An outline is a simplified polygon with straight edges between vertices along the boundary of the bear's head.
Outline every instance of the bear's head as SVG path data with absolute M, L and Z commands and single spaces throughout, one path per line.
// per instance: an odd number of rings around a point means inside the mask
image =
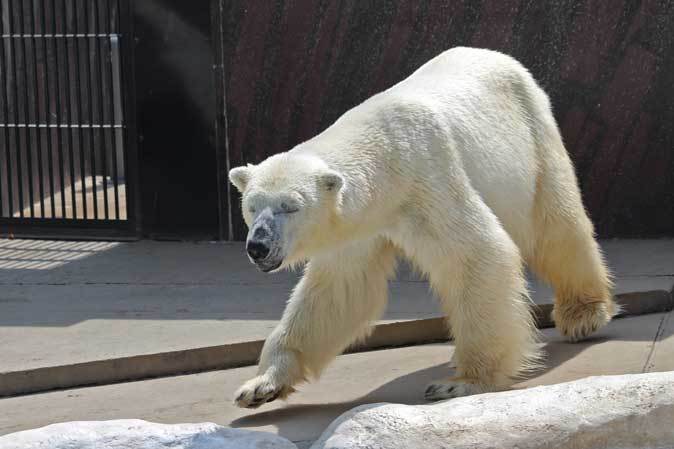
M 330 227 L 339 207 L 340 195 L 344 185 L 344 178 L 337 172 L 329 168 L 323 160 L 315 156 L 304 154 L 281 153 L 270 157 L 258 165 L 250 165 L 233 168 L 229 174 L 230 181 L 242 194 L 242 213 L 249 230 L 246 243 L 246 250 L 251 261 L 263 272 L 269 272 L 288 267 L 307 259 L 329 239 Z

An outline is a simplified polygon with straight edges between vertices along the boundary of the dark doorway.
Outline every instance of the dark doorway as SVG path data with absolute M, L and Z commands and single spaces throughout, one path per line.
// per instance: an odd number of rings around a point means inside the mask
M 219 227 L 219 201 L 217 176 L 215 120 L 216 114 L 216 97 L 214 77 L 214 56 L 211 33 L 211 9 L 209 0 L 146 0 L 134 2 L 133 10 L 136 41 L 135 50 L 137 110 L 141 175 L 141 206 L 143 218 L 143 234 L 153 238 L 187 238 L 204 239 L 227 238 Z

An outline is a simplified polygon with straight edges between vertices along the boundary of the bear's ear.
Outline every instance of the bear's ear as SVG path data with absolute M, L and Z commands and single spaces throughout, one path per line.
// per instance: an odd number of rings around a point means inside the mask
M 324 173 L 320 175 L 320 179 L 319 181 L 324 190 L 330 192 L 339 192 L 342 188 L 344 184 L 344 179 L 341 174 L 333 170 L 329 170 Z
M 252 173 L 253 165 L 248 164 L 247 166 L 242 166 L 231 169 L 229 173 L 229 180 L 242 194 L 245 189 L 251 177 Z

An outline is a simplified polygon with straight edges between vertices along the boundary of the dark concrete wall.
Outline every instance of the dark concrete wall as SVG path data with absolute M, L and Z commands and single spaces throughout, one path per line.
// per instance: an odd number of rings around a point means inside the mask
M 231 166 L 260 161 L 274 153 L 284 151 L 320 132 L 349 108 L 411 74 L 419 66 L 443 50 L 458 45 L 485 47 L 510 53 L 526 65 L 550 95 L 566 144 L 576 165 L 585 202 L 601 236 L 674 236 L 674 28 L 674 2 L 663 0 L 495 0 L 491 1 L 405 0 L 230 0 L 217 2 L 222 9 L 222 59 L 224 67 L 229 154 Z M 230 202 L 236 239 L 245 237 L 245 227 L 240 217 L 238 193 L 232 191 Z

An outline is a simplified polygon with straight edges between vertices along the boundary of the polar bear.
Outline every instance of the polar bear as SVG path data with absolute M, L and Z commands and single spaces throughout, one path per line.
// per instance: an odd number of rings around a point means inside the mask
M 289 395 L 298 383 L 318 376 L 327 364 L 352 343 L 367 336 L 372 322 L 382 315 L 387 299 L 387 282 L 393 275 L 398 254 L 408 258 L 426 276 L 440 300 L 455 347 L 456 376 L 435 381 L 425 391 L 429 401 L 504 389 L 537 364 L 540 357 L 523 271 L 523 262 L 554 287 L 556 295 L 553 318 L 559 331 L 571 340 L 579 340 L 608 323 L 617 310 L 612 298 L 609 273 L 594 237 L 593 226 L 584 209 L 574 170 L 553 117 L 548 98 L 521 63 L 503 54 L 483 49 L 453 48 L 435 57 L 403 81 L 346 112 L 324 132 L 284 153 L 273 155 L 258 165 L 241 166 L 230 170 L 230 181 L 242 194 L 242 212 L 249 229 L 246 248 L 250 260 L 266 273 L 306 263 L 303 277 L 294 290 L 279 324 L 264 343 L 257 375 L 234 393 L 237 406 L 252 407 Z

